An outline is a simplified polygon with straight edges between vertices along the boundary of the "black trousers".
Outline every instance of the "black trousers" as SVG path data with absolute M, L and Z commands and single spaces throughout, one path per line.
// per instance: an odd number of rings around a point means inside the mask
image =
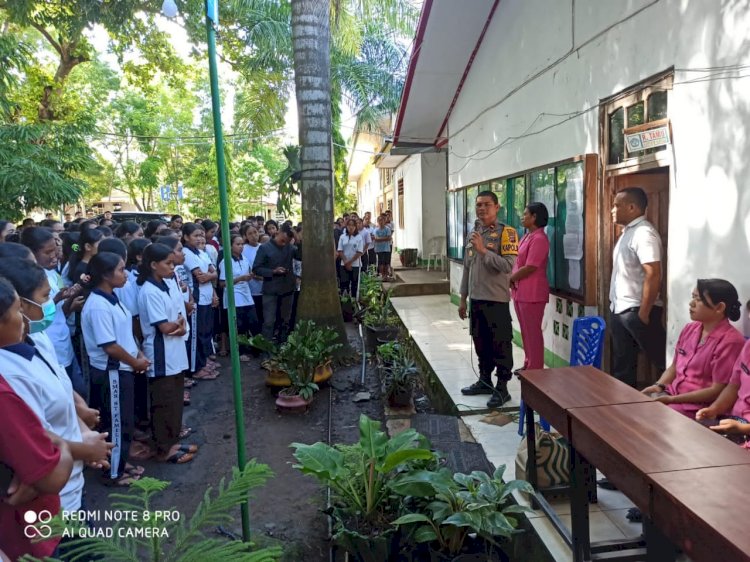
M 100 432 L 109 432 L 109 440 L 116 446 L 112 451 L 110 461 L 111 466 L 107 476 L 112 479 L 117 479 L 123 476 L 130 449 L 134 428 L 134 384 L 136 376 L 146 379 L 145 375 L 135 375 L 131 372 L 118 370 L 106 371 L 92 367 L 90 368 L 91 378 L 91 406 L 100 410 L 101 417 Z
M 169 452 L 172 446 L 178 443 L 180 430 L 182 425 L 183 405 L 184 375 L 179 375 L 149 378 L 150 412 L 152 435 L 152 445 L 158 455 L 163 455 Z
M 639 307 L 635 307 L 618 314 L 611 314 L 611 325 L 613 340 L 613 374 L 616 378 L 632 387 L 636 387 L 637 375 L 637 360 L 639 351 L 642 351 L 661 373 L 665 370 L 665 358 L 666 334 L 661 322 L 662 314 L 662 307 L 653 306 L 650 312 L 648 325 L 643 324 L 638 317 Z
M 470 328 L 474 345 L 478 358 L 480 376 L 485 380 L 490 379 L 492 372 L 496 369 L 498 383 L 506 382 L 511 379 L 513 367 L 512 346 L 512 321 L 510 313 L 509 303 L 477 300 L 471 300 L 470 309 Z
M 347 293 L 356 299 L 359 281 L 360 267 L 352 267 L 350 271 L 342 267 L 341 272 L 340 292 L 343 294 Z

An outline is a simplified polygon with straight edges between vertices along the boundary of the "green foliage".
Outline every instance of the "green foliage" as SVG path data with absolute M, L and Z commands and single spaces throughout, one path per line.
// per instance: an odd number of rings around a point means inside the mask
M 359 422 L 359 441 L 351 445 L 330 445 L 320 442 L 310 445 L 295 443 L 291 445 L 295 450 L 294 455 L 298 462 L 295 468 L 318 479 L 323 485 L 330 486 L 334 494 L 335 516 L 338 534 L 348 525 L 349 530 L 373 530 L 377 533 L 389 528 L 391 520 L 395 517 L 400 501 L 395 497 L 392 487 L 399 477 L 418 467 L 422 468 L 424 461 L 434 461 L 435 455 L 429 448 L 429 441 L 411 428 L 391 438 L 382 430 L 380 422 L 372 420 L 362 413 Z
M 31 56 L 31 48 L 13 34 L 9 33 L 3 33 L 0 37 L 0 116 L 10 117 L 15 109 L 15 104 L 10 98 L 12 92 L 18 85 L 18 77 L 20 72 L 25 70 Z
M 515 490 L 531 493 L 532 487 L 525 481 L 516 480 L 506 483 L 501 479 L 506 465 L 501 465 L 492 476 L 480 471 L 475 471 L 470 474 L 456 473 L 452 475 L 448 469 L 418 471 L 403 475 L 393 487 L 395 493 L 416 498 L 416 510 L 395 520 L 393 524 L 408 530 L 414 542 L 435 542 L 441 551 L 454 556 L 460 552 L 465 540 L 470 533 L 475 533 L 490 544 L 496 544 L 496 537 L 509 537 L 516 532 L 518 521 L 514 515 L 530 511 L 527 507 L 510 504 L 510 494 Z
M 20 219 L 25 212 L 36 207 L 52 209 L 74 202 L 81 196 L 85 183 L 76 175 L 88 171 L 97 166 L 86 141 L 86 135 L 90 128 L 89 124 L 8 124 L 0 126 L 0 216 L 12 220 Z
M 301 146 L 289 145 L 283 148 L 283 154 L 287 161 L 287 165 L 278 178 L 275 184 L 278 189 L 278 197 L 277 208 L 278 212 L 286 215 L 291 214 L 292 205 L 296 198 L 300 196 L 300 190 L 297 184 L 301 176 L 302 167 L 301 162 Z
M 278 364 L 288 374 L 294 390 L 305 399 L 310 399 L 318 387 L 313 381 L 316 368 L 330 360 L 334 351 L 341 347 L 340 343 L 336 343 L 337 335 L 335 331 L 329 328 L 320 328 L 312 321 L 298 321 L 294 329 L 290 334 L 287 340 L 280 348 L 278 354 Z
M 381 380 L 383 393 L 387 397 L 397 393 L 412 391 L 417 383 L 419 372 L 409 347 L 406 343 L 397 341 L 384 344 L 378 347 L 376 352 L 379 360 L 382 376 Z
M 208 537 L 206 530 L 233 523 L 236 508 L 247 501 L 251 491 L 263 485 L 273 474 L 267 465 L 252 460 L 241 470 L 234 468 L 231 480 L 227 483 L 222 479 L 214 495 L 212 488 L 205 490 L 203 499 L 190 518 L 180 517 L 179 522 L 158 518 L 152 504 L 152 497 L 167 488 L 169 483 L 147 477 L 133 483 L 127 493 L 115 493 L 110 495 L 113 500 L 112 509 L 139 513 L 138 521 L 122 521 L 114 523 L 113 538 L 73 538 L 69 541 L 71 561 L 95 559 L 114 561 L 205 562 L 231 560 L 250 562 L 269 562 L 280 559 L 282 552 L 280 547 L 256 549 L 252 543 Z M 55 536 L 77 537 L 76 529 L 85 524 L 78 522 L 65 522 L 59 514 L 51 524 Z M 148 538 L 137 536 L 137 529 L 152 529 Z

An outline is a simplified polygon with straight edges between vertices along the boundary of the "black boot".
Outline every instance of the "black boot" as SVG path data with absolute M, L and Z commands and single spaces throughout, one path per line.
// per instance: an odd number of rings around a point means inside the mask
M 487 403 L 487 408 L 496 408 L 500 407 L 505 403 L 511 400 L 511 397 L 507 389 L 507 382 L 500 382 L 498 381 L 497 385 Z
M 461 389 L 461 393 L 464 395 L 470 395 L 492 394 L 494 391 L 492 384 L 491 377 L 489 376 L 480 376 L 480 379 L 474 383 L 468 386 Z

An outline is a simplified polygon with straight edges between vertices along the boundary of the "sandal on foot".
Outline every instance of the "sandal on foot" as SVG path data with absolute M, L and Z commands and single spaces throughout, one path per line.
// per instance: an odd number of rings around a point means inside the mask
M 193 455 L 198 452 L 199 447 L 197 445 L 191 444 L 185 444 L 180 443 L 178 446 L 179 450 Z
M 204 368 L 193 375 L 193 378 L 199 380 L 212 380 L 216 379 L 219 375 L 214 371 L 208 370 Z
M 187 427 L 183 426 L 178 436 L 179 439 L 183 439 L 192 434 L 193 432 L 192 428 Z
M 188 390 L 184 390 L 183 395 L 183 404 L 188 407 L 191 403 L 190 393 Z
M 150 459 L 155 456 L 155 452 L 152 448 L 145 444 L 140 442 L 135 442 L 131 445 L 129 457 L 136 460 L 146 460 Z
M 145 468 L 141 466 L 135 466 L 127 463 L 125 467 L 125 472 L 130 475 L 136 477 L 141 477 L 145 472 Z
M 168 457 L 162 462 L 168 462 L 174 464 L 184 464 L 189 462 L 193 460 L 194 455 L 183 450 L 179 448 L 179 450 Z
M 133 483 L 140 480 L 141 476 L 137 475 L 131 474 L 126 471 L 119 478 L 115 479 L 105 478 L 105 485 L 109 486 L 118 487 L 129 487 Z

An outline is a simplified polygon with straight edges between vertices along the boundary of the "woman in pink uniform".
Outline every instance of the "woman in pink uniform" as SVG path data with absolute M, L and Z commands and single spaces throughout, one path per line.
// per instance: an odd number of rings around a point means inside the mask
M 525 355 L 523 369 L 544 369 L 544 344 L 542 326 L 544 311 L 549 299 L 549 287 L 546 273 L 549 251 L 549 241 L 543 228 L 548 224 L 548 211 L 544 203 L 532 202 L 524 210 L 522 224 L 528 231 L 521 240 L 518 249 L 518 255 L 510 278 L 511 286 L 511 293 L 517 317 L 519 321 Z
M 690 316 L 693 321 L 684 327 L 678 339 L 673 361 L 655 384 L 642 390 L 647 394 L 656 393 L 656 400 L 666 404 L 675 410 L 691 418 L 695 418 L 698 411 L 714 402 L 730 381 L 735 363 L 745 342 L 744 337 L 728 322 L 739 320 L 741 307 L 735 287 L 727 281 L 720 279 L 703 279 L 698 281 L 690 302 Z
M 696 415 L 696 419 L 704 423 L 713 421 L 713 425 L 708 426 L 713 430 L 723 434 L 742 445 L 745 449 L 750 449 L 750 339 L 745 344 L 735 364 L 729 383 L 724 389 L 716 400 L 710 406 L 700 409 Z

